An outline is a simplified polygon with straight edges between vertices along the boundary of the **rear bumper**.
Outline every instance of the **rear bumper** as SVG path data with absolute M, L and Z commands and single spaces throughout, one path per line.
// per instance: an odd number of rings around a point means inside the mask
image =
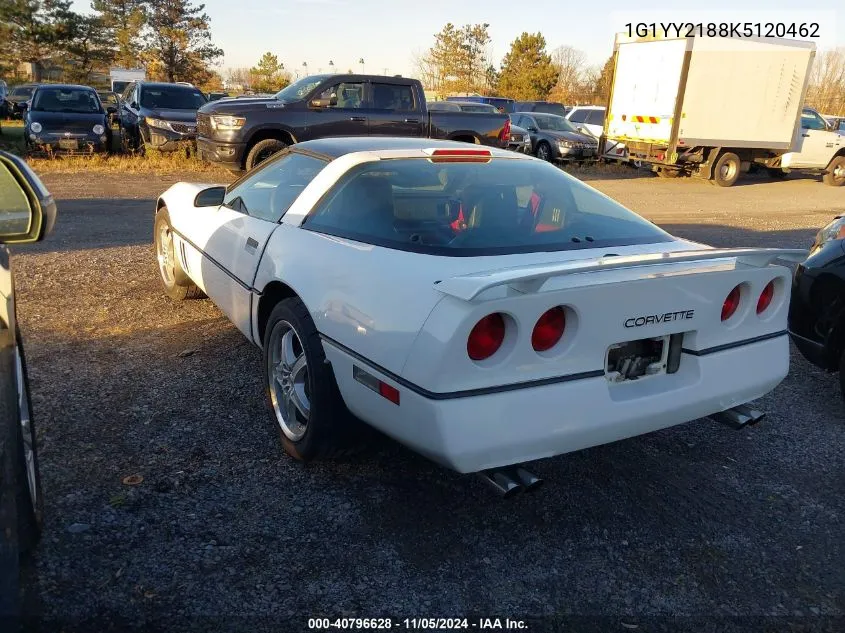
M 197 137 L 197 153 L 201 159 L 210 162 L 218 163 L 231 170 L 241 170 L 246 147 L 246 143 L 230 143 L 218 141 L 203 137 Z
M 716 413 L 766 395 L 787 376 L 789 361 L 789 338 L 785 335 L 703 355 L 684 353 L 678 372 L 614 385 L 602 375 L 540 386 L 439 400 L 402 385 L 329 340 L 323 343 L 346 404 L 354 414 L 375 427 L 435 461 L 460 472 L 471 472 L 545 458 L 647 433 Z M 401 405 L 397 406 L 352 379 L 352 366 L 357 364 L 400 390 Z

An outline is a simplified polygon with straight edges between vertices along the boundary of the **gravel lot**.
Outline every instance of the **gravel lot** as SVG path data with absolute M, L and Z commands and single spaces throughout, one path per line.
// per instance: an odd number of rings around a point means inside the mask
M 845 417 L 836 377 L 820 372 L 793 352 L 791 376 L 759 404 L 769 418 L 753 429 L 735 432 L 705 419 L 645 436 L 536 463 L 535 470 L 547 483 L 539 492 L 502 502 L 475 478 L 448 472 L 386 439 L 355 460 L 303 466 L 285 458 L 263 403 L 259 355 L 209 301 L 170 302 L 160 290 L 151 240 L 153 199 L 176 179 L 203 180 L 203 176 L 47 174 L 44 181 L 59 200 L 58 228 L 44 243 L 15 250 L 20 320 L 29 358 L 47 512 L 45 532 L 31 574 L 28 608 L 68 630 L 123 630 L 142 620 L 166 630 L 307 630 L 307 616 L 482 617 L 534 618 L 529 630 L 708 630 L 718 622 L 722 630 L 845 630 Z M 720 246 L 807 247 L 815 230 L 845 208 L 845 192 L 808 178 L 774 182 L 762 177 L 726 190 L 696 180 L 666 180 L 605 170 L 584 176 L 593 185 L 678 235 Z M 139 486 L 122 483 L 129 474 L 144 477 Z M 574 617 L 565 629 L 553 616 Z

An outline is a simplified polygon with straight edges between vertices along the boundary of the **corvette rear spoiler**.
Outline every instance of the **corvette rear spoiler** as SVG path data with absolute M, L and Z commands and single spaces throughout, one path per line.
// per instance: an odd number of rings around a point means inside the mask
M 540 264 L 494 271 L 474 273 L 450 278 L 435 283 L 435 288 L 445 294 L 470 302 L 485 291 L 498 286 L 508 285 L 524 293 L 537 292 L 548 279 L 565 275 L 604 271 L 719 259 L 735 258 L 738 263 L 754 267 L 764 267 L 776 260 L 795 263 L 803 262 L 809 254 L 807 250 L 795 249 L 740 248 L 694 250 L 627 256 L 614 256 L 595 259 Z

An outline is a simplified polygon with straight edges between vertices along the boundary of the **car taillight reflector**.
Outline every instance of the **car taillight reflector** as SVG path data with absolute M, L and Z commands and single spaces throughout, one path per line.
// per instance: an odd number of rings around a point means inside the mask
M 548 350 L 558 343 L 564 333 L 565 327 L 565 312 L 562 307 L 558 306 L 545 312 L 538 320 L 532 332 L 531 340 L 533 349 L 538 352 Z
M 764 312 L 770 305 L 774 296 L 774 281 L 770 281 L 765 287 L 761 293 L 758 299 L 756 311 L 758 315 Z
M 433 162 L 488 162 L 492 159 L 492 154 L 489 149 L 434 149 L 429 152 L 431 157 L 430 160 Z
M 478 321 L 471 331 L 467 341 L 467 353 L 470 358 L 477 361 L 486 359 L 493 355 L 500 347 L 504 340 L 505 332 L 505 324 L 503 316 L 499 313 L 492 313 Z
M 360 383 L 386 399 L 397 405 L 400 405 L 400 393 L 398 389 L 384 382 L 356 365 L 353 365 L 353 378 Z
M 733 316 L 739 306 L 741 297 L 741 291 L 740 286 L 733 288 L 724 301 L 721 313 L 721 320 L 724 321 L 728 320 L 732 316 Z

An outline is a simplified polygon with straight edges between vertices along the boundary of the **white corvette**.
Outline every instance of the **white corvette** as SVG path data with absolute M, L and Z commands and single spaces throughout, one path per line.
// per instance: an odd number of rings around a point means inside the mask
M 498 469 L 645 433 L 710 415 L 743 425 L 763 415 L 740 406 L 771 391 L 787 374 L 789 353 L 786 326 L 791 271 L 774 260 L 801 261 L 806 252 L 765 249 L 719 250 L 675 238 L 546 162 L 515 153 L 427 139 L 328 138 L 295 145 L 226 188 L 178 182 L 158 199 L 154 233 L 160 271 L 167 294 L 177 299 L 207 294 L 249 339 L 262 348 L 269 403 L 286 451 L 302 461 L 329 455 L 356 439 L 359 419 L 459 473 Z

